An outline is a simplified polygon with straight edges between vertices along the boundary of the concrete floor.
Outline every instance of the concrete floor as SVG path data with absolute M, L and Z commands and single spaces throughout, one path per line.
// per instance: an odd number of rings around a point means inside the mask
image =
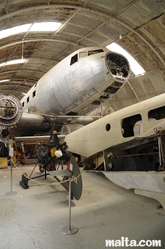
M 83 193 L 80 201 L 72 200 L 72 224 L 79 228 L 78 234 L 70 235 L 65 235 L 61 233 L 61 229 L 68 224 L 68 192 L 60 185 L 56 184 L 53 178 L 49 177 L 47 180 L 43 179 L 38 179 L 41 183 L 45 183 L 48 185 L 39 185 L 33 182 L 28 183 L 30 187 L 27 191 L 18 186 L 21 179 L 21 172 L 13 168 L 13 185 L 12 190 L 17 192 L 17 195 L 6 196 L 6 192 L 10 192 L 10 166 L 9 169 L 0 169 L 0 249 L 34 249 L 32 248 L 47 249 L 102 249 L 106 248 L 105 243 L 106 238 L 115 240 L 119 239 L 123 236 L 131 240 L 133 239 L 138 241 L 142 239 L 146 240 L 161 239 L 162 244 L 161 248 L 165 248 L 165 211 L 162 209 L 157 209 L 158 202 L 148 198 L 135 195 L 132 190 L 125 190 L 115 185 L 102 175 L 91 172 L 83 172 Z M 29 173 L 32 166 L 21 166 L 20 171 Z

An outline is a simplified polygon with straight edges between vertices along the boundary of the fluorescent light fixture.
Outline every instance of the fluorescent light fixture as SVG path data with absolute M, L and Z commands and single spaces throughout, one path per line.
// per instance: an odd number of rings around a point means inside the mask
M 14 27 L 0 31 L 0 39 L 1 39 L 14 35 L 22 33 L 26 33 L 27 31 L 32 32 L 55 32 L 61 25 L 61 23 L 59 22 L 40 22 L 42 23 L 26 24 Z
M 0 62 L 0 67 L 11 65 L 18 64 L 22 64 L 28 61 L 27 59 L 16 59 L 18 60 L 13 60 L 1 63 Z
M 132 71 L 135 75 L 144 74 L 145 72 L 145 71 L 135 59 L 125 50 L 120 46 L 118 44 L 114 43 L 111 44 L 106 47 L 111 51 L 113 51 L 121 54 L 125 56 L 128 60 L 130 64 L 130 67 Z
M 4 80 L 0 80 L 0 83 L 2 83 L 10 81 L 10 79 L 2 79 Z

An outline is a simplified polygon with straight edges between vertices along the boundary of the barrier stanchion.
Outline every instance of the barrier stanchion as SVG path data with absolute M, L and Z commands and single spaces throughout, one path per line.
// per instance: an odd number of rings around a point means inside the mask
M 14 191 L 12 189 L 12 177 L 13 179 L 12 172 L 12 167 L 13 169 L 12 161 L 14 150 L 12 147 L 9 147 L 9 151 L 10 163 L 10 180 L 11 178 L 10 187 L 10 191 L 5 194 L 8 196 L 16 195 L 18 193 Z
M 64 226 L 61 231 L 63 234 L 68 235 L 72 235 L 78 232 L 78 228 L 74 226 L 71 226 L 71 176 L 69 179 L 69 221 L 68 226 Z

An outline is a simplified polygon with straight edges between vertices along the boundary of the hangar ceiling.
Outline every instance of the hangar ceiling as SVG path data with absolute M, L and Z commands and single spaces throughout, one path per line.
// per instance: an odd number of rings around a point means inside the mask
M 34 1 L 30 0 L 0 0 L 0 31 L 6 29 L 19 25 L 30 23 L 49 21 L 58 21 L 62 22 L 62 27 L 55 32 L 30 32 L 14 35 L 0 39 L 0 63 L 16 59 L 21 59 L 22 53 L 24 58 L 28 59 L 28 62 L 23 64 L 7 65 L 0 68 L 0 80 L 9 79 L 9 81 L 0 83 L 1 94 L 12 94 L 21 99 L 26 92 L 52 67 L 68 55 L 81 47 L 98 46 L 104 47 L 115 41 L 130 53 L 136 59 L 146 72 L 144 75 L 135 76 L 132 72 L 130 79 L 121 90 L 109 100 L 109 104 L 116 110 L 159 94 L 165 92 L 165 0 L 65 0 L 38 0 Z

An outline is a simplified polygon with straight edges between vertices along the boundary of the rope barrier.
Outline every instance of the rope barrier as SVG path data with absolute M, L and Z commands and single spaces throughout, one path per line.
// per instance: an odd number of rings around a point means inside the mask
M 18 171 L 22 173 L 22 176 L 23 175 L 29 180 L 40 185 L 53 185 L 58 184 L 56 185 L 62 184 L 70 181 L 69 180 L 69 179 L 62 181 L 58 182 L 46 183 L 42 183 L 33 179 L 29 178 L 24 172 L 23 174 L 22 172 L 14 162 L 12 160 L 12 162 L 14 166 Z M 71 179 L 71 182 L 73 182 L 77 180 L 82 174 L 86 166 L 87 165 L 84 165 L 82 170 L 79 175 Z

